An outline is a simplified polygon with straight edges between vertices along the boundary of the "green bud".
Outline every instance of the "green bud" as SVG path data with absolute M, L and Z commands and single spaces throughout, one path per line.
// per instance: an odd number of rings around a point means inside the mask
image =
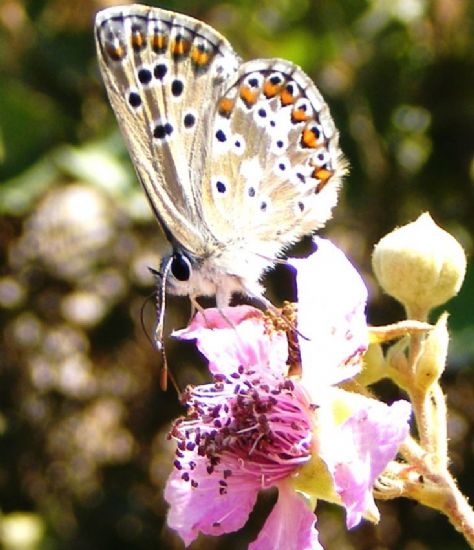
M 445 368 L 448 349 L 449 337 L 447 326 L 447 315 L 445 312 L 438 321 L 435 327 L 428 335 L 424 343 L 423 352 L 418 362 L 416 370 L 416 384 L 419 389 L 429 390 L 434 383 L 438 381 Z
M 380 344 L 376 343 L 371 343 L 368 348 L 364 356 L 364 369 L 357 375 L 356 380 L 365 387 L 372 384 L 387 376 L 385 358 Z
M 409 318 L 425 321 L 431 309 L 445 302 L 458 293 L 464 278 L 466 266 L 466 258 L 463 248 L 451 235 L 436 225 L 428 213 L 424 213 L 416 221 L 396 229 L 381 239 L 374 249 L 372 260 L 374 272 L 382 288 L 405 306 Z

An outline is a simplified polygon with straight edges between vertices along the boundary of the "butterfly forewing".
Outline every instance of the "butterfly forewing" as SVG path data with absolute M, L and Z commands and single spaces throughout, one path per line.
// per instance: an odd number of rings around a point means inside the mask
M 111 8 L 98 13 L 96 20 L 96 38 L 99 63 L 109 97 L 125 139 L 140 180 L 155 211 L 167 234 L 196 256 L 205 254 L 213 239 L 202 212 L 201 181 L 210 154 L 211 138 L 209 127 L 215 111 L 215 106 L 238 67 L 239 61 L 228 42 L 210 27 L 190 17 L 159 9 L 135 5 L 128 7 Z

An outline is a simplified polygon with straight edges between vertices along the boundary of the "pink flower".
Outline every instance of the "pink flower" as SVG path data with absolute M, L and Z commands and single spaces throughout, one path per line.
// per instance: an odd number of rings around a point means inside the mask
M 303 366 L 303 379 L 307 386 L 325 385 L 338 383 L 357 374 L 361 367 L 360 356 L 368 347 L 368 334 L 365 313 L 367 297 L 367 290 L 361 277 L 341 250 L 325 239 L 314 237 L 317 251 L 305 259 L 290 259 L 289 263 L 297 269 L 296 279 L 298 294 L 298 329 L 303 337 L 299 338 L 300 350 Z
M 386 467 L 389 461 L 395 457 L 399 444 L 408 436 L 408 422 L 411 412 L 411 405 L 406 401 L 400 400 L 389 406 L 374 399 L 369 399 L 359 395 L 346 392 L 341 401 L 345 407 L 350 406 L 351 415 L 335 429 L 320 438 L 320 455 L 332 476 L 334 488 L 346 510 L 346 526 L 351 528 L 357 525 L 366 511 L 378 516 L 373 498 L 372 491 L 373 484 Z M 335 402 L 339 399 L 335 396 Z
M 313 511 L 317 498 L 325 498 L 346 507 L 348 527 L 356 525 L 364 514 L 373 514 L 372 485 L 396 452 L 408 432 L 409 405 L 401 401 L 391 406 L 334 387 L 331 383 L 357 371 L 368 335 L 363 312 L 365 299 L 328 284 L 323 307 L 306 288 L 307 269 L 313 272 L 313 286 L 331 281 L 327 270 L 354 270 L 346 265 L 333 245 L 318 240 L 319 250 L 306 261 L 295 261 L 298 271 L 300 349 L 303 367 L 302 380 L 288 377 L 288 347 L 286 334 L 270 329 L 263 313 L 248 306 L 205 311 L 197 314 L 189 327 L 176 333 L 180 339 L 195 339 L 199 349 L 209 360 L 213 383 L 188 389 L 183 397 L 188 407 L 188 416 L 176 422 L 170 435 L 177 440 L 176 460 L 165 490 L 165 497 L 169 504 L 168 525 L 177 531 L 187 546 L 200 534 L 218 535 L 239 529 L 246 521 L 255 503 L 259 490 L 276 486 L 279 492 L 278 500 L 255 541 L 249 546 L 253 550 L 276 549 L 295 550 L 320 548 Z M 315 273 L 313 256 L 323 256 Z M 330 293 L 337 307 L 332 311 Z M 352 284 L 350 275 L 346 274 L 346 284 Z M 345 293 L 346 307 L 340 297 Z M 313 300 L 312 309 L 305 301 Z
M 167 524 L 178 532 L 188 546 L 200 532 L 215 535 L 235 530 L 245 524 L 260 489 L 281 485 L 283 494 L 295 493 L 283 484 L 296 469 L 310 459 L 312 432 L 312 407 L 303 389 L 287 378 L 287 352 L 285 333 L 268 334 L 262 312 L 248 306 L 224 309 L 224 316 L 216 310 L 206 310 L 204 314 L 198 313 L 188 328 L 178 332 L 179 337 L 185 339 L 197 338 L 198 348 L 209 360 L 215 383 L 190 388 L 184 397 L 190 411 L 187 417 L 175 423 L 172 434 L 178 442 L 175 468 L 168 481 L 164 496 L 171 505 Z M 289 510 L 306 510 L 303 500 L 298 497 L 296 506 L 289 506 L 289 500 L 281 497 L 268 520 L 273 537 L 275 533 L 271 526 L 281 514 L 286 515 Z M 302 534 L 290 529 L 295 541 L 295 548 L 306 548 L 300 545 Z M 288 525 L 282 525 L 281 535 L 288 549 Z M 309 509 L 309 514 L 295 516 L 293 522 L 299 522 L 308 516 L 314 524 L 314 516 Z M 260 548 L 260 538 L 270 536 L 265 528 L 252 548 Z M 315 538 L 315 532 L 304 530 L 304 537 Z

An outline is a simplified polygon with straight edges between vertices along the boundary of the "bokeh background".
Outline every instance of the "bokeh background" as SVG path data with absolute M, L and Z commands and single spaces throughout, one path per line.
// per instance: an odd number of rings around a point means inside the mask
M 0 312 L 2 325 L 0 359 L 0 500 L 3 548 L 17 549 L 183 548 L 178 538 L 164 526 L 163 485 L 171 467 L 173 450 L 166 438 L 171 420 L 183 412 L 173 389 L 161 392 L 158 381 L 160 358 L 147 339 L 154 322 L 153 278 L 147 268 L 157 267 L 166 246 L 138 184 L 100 80 L 95 57 L 92 28 L 95 11 L 119 2 L 100 0 L 0 0 Z M 281 56 L 301 65 L 317 84 L 332 109 L 351 168 L 335 216 L 323 233 L 343 247 L 364 275 L 370 289 L 369 320 L 376 325 L 403 319 L 402 308 L 380 292 L 371 274 L 370 256 L 373 245 L 387 232 L 429 210 L 436 221 L 455 236 L 471 255 L 474 230 L 474 3 L 470 0 L 343 0 L 185 1 L 159 4 L 200 18 L 224 33 L 244 59 Z M 460 295 L 449 303 L 451 335 L 450 362 L 443 380 L 450 410 L 449 428 L 452 468 L 464 493 L 474 498 L 473 445 L 474 399 L 474 275 L 471 267 Z M 325 504 L 318 508 L 320 536 L 328 549 L 461 549 L 467 546 L 442 516 L 410 501 L 381 503 L 382 521 L 377 528 L 367 524 L 346 533 L 341 510 Z M 200 538 L 192 549 L 241 549 L 254 538 L 276 496 L 271 492 L 262 496 L 246 529 L 219 539 Z M 206 380 L 205 366 L 190 346 L 168 344 L 169 362 L 181 386 Z M 186 324 L 190 306 L 185 299 L 169 299 L 167 331 Z M 270 297 L 276 302 L 292 293 L 283 267 L 266 279 Z

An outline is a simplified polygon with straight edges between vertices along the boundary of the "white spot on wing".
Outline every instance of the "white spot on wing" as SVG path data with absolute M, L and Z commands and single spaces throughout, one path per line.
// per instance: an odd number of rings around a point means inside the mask
M 284 178 L 289 179 L 291 175 L 291 164 L 287 158 L 280 157 L 276 161 L 273 166 L 273 172 L 276 176 Z
M 211 184 L 213 196 L 218 200 L 224 196 L 228 194 L 230 187 L 229 179 L 222 175 L 211 176 Z
M 331 159 L 328 151 L 324 147 L 318 148 L 312 156 L 312 161 L 315 166 L 321 167 L 325 165 L 330 162 Z
M 257 190 L 258 187 L 264 175 L 263 168 L 257 156 L 244 160 L 241 165 L 240 170 L 240 174 L 246 182 Z
M 248 75 L 245 78 L 243 84 L 255 90 L 261 88 L 263 83 L 263 75 L 259 72 L 253 72 Z
M 293 168 L 289 179 L 293 184 L 298 185 L 305 185 L 306 181 L 306 178 L 310 177 L 313 171 L 314 171 L 314 167 L 310 166 L 309 161 L 305 164 L 299 164 L 294 167 Z
M 253 117 L 256 124 L 261 127 L 265 127 L 269 125 L 269 121 L 274 118 L 274 112 L 271 108 L 267 100 L 261 100 L 256 103 L 254 108 L 252 112 Z
M 323 129 L 324 135 L 327 139 L 333 138 L 337 132 L 337 130 L 328 109 L 327 105 L 324 105 L 325 108 L 321 110 L 319 114 L 319 118 L 321 125 Z
M 214 127 L 213 134 L 213 154 L 221 155 L 227 153 L 232 146 L 234 138 L 230 126 L 230 121 L 225 119 L 219 118 L 219 123 Z
M 233 153 L 240 156 L 245 152 L 246 148 L 246 144 L 245 140 L 242 135 L 238 134 L 233 134 L 231 138 L 231 149 Z
M 287 152 L 288 146 L 288 135 L 281 132 L 275 132 L 270 146 L 270 150 L 274 155 L 278 156 L 282 155 Z

